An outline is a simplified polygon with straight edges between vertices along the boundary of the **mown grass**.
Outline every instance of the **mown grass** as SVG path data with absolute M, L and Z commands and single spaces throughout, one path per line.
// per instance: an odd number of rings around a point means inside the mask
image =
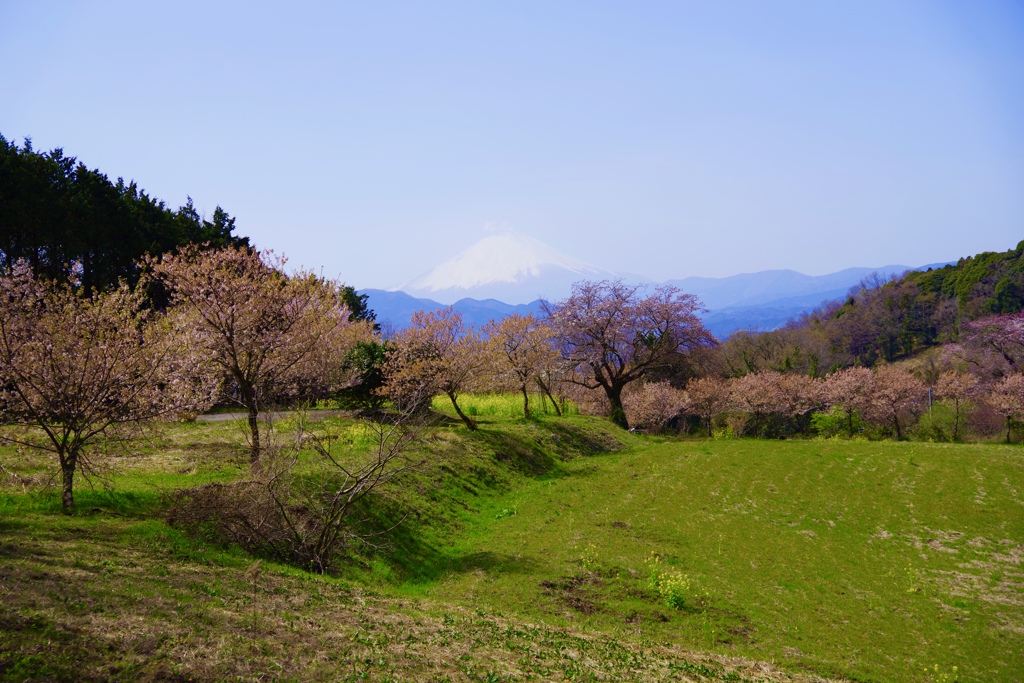
M 247 466 L 245 445 L 237 424 L 164 425 L 134 457 L 112 451 L 98 460 L 98 476 L 77 491 L 78 515 L 60 516 L 56 492 L 3 487 L 0 507 L 0 680 L 567 680 L 709 680 L 1020 681 L 1024 665 L 1024 455 L 1018 447 L 833 441 L 690 441 L 627 435 L 596 418 L 483 416 L 475 433 L 451 420 L 425 430 L 419 449 L 427 464 L 365 509 L 369 532 L 409 515 L 382 550 L 356 549 L 334 579 L 267 562 L 255 583 L 244 578 L 255 558 L 189 538 L 160 520 L 167 493 L 177 487 L 238 478 Z M 349 419 L 327 421 L 346 457 L 356 458 L 372 444 L 372 433 Z M 0 448 L 0 464 L 26 478 L 45 473 L 53 464 L 29 453 Z M 673 601 L 650 575 L 654 566 L 677 582 Z
M 425 596 L 498 606 L 550 623 L 669 641 L 689 647 L 780 662 L 790 668 L 861 681 L 936 680 L 935 667 L 949 675 L 957 666 L 960 680 L 1020 680 L 1024 666 L 1024 458 L 1017 447 L 829 441 L 779 442 L 745 441 L 651 443 L 598 459 L 565 463 L 566 477 L 532 483 L 481 512 L 479 525 L 463 538 L 459 552 L 487 551 L 513 560 L 486 573 L 455 574 L 425 590 Z M 682 610 L 671 610 L 651 587 L 648 568 L 651 553 L 691 582 L 690 596 Z

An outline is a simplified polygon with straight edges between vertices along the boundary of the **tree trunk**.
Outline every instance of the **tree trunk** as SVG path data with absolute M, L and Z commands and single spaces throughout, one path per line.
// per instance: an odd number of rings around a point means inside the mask
M 258 417 L 258 409 L 254 406 L 247 406 L 247 414 L 248 425 L 251 433 L 251 441 L 250 460 L 252 464 L 257 463 L 260 457 L 261 450 Z
M 709 414 L 707 417 L 707 430 L 709 438 L 713 437 L 712 423 L 713 415 Z
M 453 392 L 447 392 L 447 395 L 450 399 L 457 414 L 470 430 L 477 430 L 477 425 L 473 420 L 463 413 L 457 402 L 456 394 Z
M 527 388 L 525 382 L 521 387 L 522 392 L 524 400 L 524 418 L 528 420 L 530 419 L 529 401 Z
M 552 394 L 547 384 L 539 380 L 538 379 L 538 384 L 542 390 L 552 402 L 556 415 L 560 417 L 562 413 L 558 403 Z
M 622 387 L 612 385 L 604 387 L 610 404 L 610 418 L 613 423 L 627 430 L 629 429 L 628 421 L 624 409 L 621 398 Z
M 66 514 L 72 514 L 74 510 L 73 487 L 73 481 L 76 465 L 77 458 L 77 454 L 67 456 L 60 454 L 61 467 L 62 473 L 62 511 Z
M 252 464 L 257 463 L 260 457 L 261 449 L 258 417 L 259 413 L 256 395 L 254 388 L 245 383 L 240 383 L 240 389 L 242 396 L 242 400 L 247 412 L 247 420 L 251 438 L 250 449 L 250 460 Z
M 1010 444 L 1011 432 L 1011 418 L 1007 415 L 1006 421 L 1006 425 L 1007 429 L 1006 434 L 1006 443 Z

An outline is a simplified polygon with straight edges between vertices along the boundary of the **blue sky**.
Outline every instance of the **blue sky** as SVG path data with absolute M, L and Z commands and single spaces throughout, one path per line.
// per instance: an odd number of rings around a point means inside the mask
M 151 193 L 178 207 L 189 194 L 208 215 L 220 203 L 256 243 L 360 287 L 386 287 L 425 271 L 498 227 L 516 229 L 607 269 L 660 279 L 726 275 L 780 267 L 817 275 L 853 266 L 916 265 L 1015 246 L 1024 236 L 1024 4 L 1006 1 L 706 2 L 291 2 L 1 2 L 0 7 L 0 132 L 10 140 L 30 136 L 38 150 L 58 147 L 114 177 L 134 178 Z

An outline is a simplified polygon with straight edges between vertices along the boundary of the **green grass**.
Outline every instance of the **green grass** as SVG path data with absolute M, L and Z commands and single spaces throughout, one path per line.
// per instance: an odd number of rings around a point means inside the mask
M 664 640 L 687 647 L 774 661 L 825 675 L 875 681 L 932 680 L 936 664 L 947 673 L 957 666 L 962 680 L 1017 680 L 1024 669 L 1024 510 L 1024 459 L 1019 448 L 902 443 L 716 441 L 651 444 L 608 456 L 565 463 L 566 477 L 532 483 L 481 511 L 479 525 L 462 538 L 457 553 L 487 552 L 506 559 L 487 572 L 453 575 L 424 591 L 425 596 L 498 607 L 549 623 Z M 646 562 L 652 553 L 691 580 L 691 594 L 682 610 L 671 610 L 651 586 Z M 511 506 L 517 511 L 512 517 L 494 513 Z
M 0 489 L 0 681 L 46 680 L 449 680 L 686 680 L 1021 681 L 1024 659 L 1024 450 L 1012 446 L 843 441 L 678 440 L 627 435 L 600 419 L 578 416 L 524 419 L 477 414 L 481 429 L 471 433 L 453 420 L 427 430 L 420 448 L 428 464 L 365 508 L 366 531 L 383 528 L 412 511 L 384 549 L 358 548 L 332 579 L 267 561 L 255 586 L 243 577 L 255 558 L 188 537 L 160 520 L 167 492 L 181 486 L 235 479 L 245 471 L 247 454 L 238 424 L 166 425 L 151 436 L 138 456 L 112 452 L 97 461 L 99 475 L 77 491 L 78 515 L 63 517 L 55 490 L 27 491 L 10 484 Z M 340 457 L 356 458 L 373 443 L 367 429 L 340 417 L 323 423 L 336 432 Z M 27 478 L 53 469 L 45 457 L 3 448 L 0 463 Z

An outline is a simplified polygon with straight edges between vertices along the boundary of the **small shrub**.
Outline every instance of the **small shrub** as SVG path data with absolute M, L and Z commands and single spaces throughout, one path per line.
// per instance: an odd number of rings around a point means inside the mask
M 649 570 L 649 587 L 657 592 L 665 606 L 678 610 L 684 609 L 691 590 L 691 583 L 689 577 L 676 570 L 671 570 L 663 566 L 660 558 L 653 553 L 646 562 Z
M 818 436 L 829 438 L 850 435 L 851 427 L 851 419 L 839 405 L 833 407 L 827 412 L 816 412 L 811 415 L 810 422 L 811 428 Z M 863 419 L 855 413 L 852 418 L 854 434 L 861 433 L 866 425 Z
M 731 433 L 733 438 L 739 438 L 743 436 L 750 420 L 750 415 L 746 413 L 732 413 L 725 416 L 724 420 L 725 424 Z
M 388 485 L 403 472 L 419 464 L 408 459 L 403 452 L 418 436 L 418 430 L 407 427 L 408 415 L 393 416 L 391 423 L 364 423 L 345 432 L 357 441 L 365 440 L 362 430 L 373 430 L 375 446 L 356 463 L 341 462 L 330 450 L 343 439 L 321 424 L 319 434 L 306 430 L 302 413 L 292 416 L 297 424 L 291 442 L 276 445 L 268 438 L 259 461 L 253 466 L 249 478 L 229 484 L 214 483 L 174 492 L 168 522 L 206 540 L 231 544 L 319 573 L 327 571 L 341 553 L 353 543 L 365 541 L 350 518 L 361 500 L 379 487 Z M 298 467 L 302 451 L 306 447 L 312 448 L 318 456 L 312 466 Z M 275 432 L 268 430 L 267 437 L 273 437 Z
M 953 441 L 955 413 L 949 406 L 942 403 L 936 403 L 930 411 L 924 413 L 910 435 L 916 440 L 925 441 Z M 960 436 L 965 431 L 961 425 Z

